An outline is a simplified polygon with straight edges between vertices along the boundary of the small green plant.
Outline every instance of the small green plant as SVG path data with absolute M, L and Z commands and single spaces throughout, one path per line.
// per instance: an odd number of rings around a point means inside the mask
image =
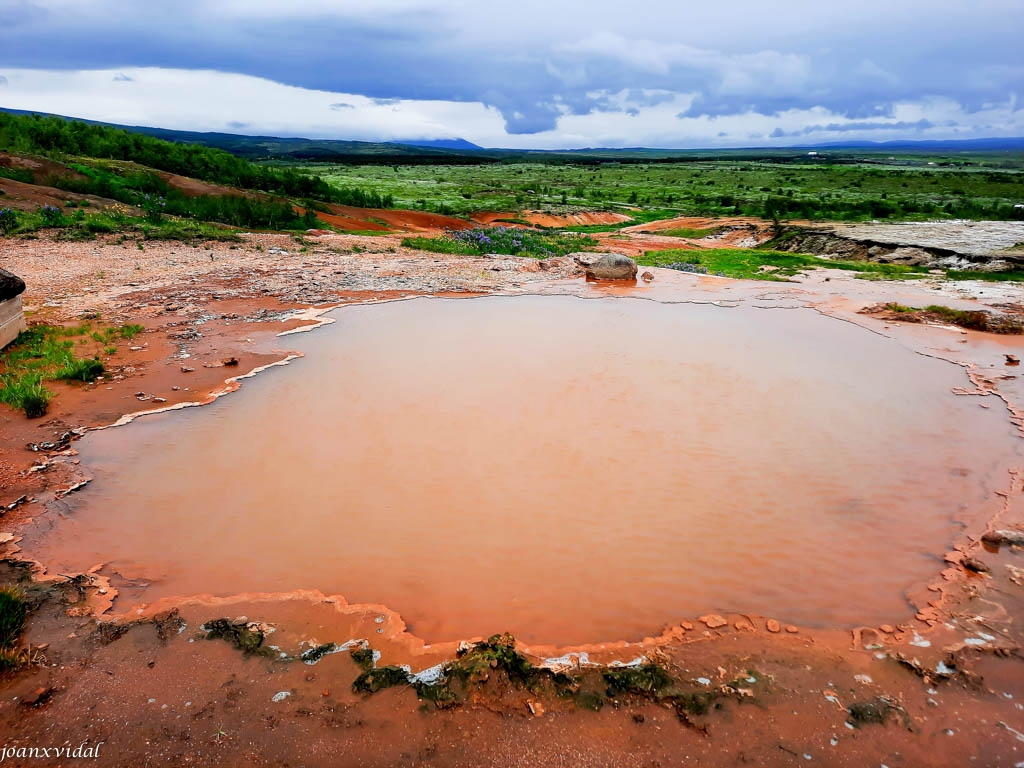
M 23 594 L 14 587 L 0 587 L 0 648 L 10 648 L 16 643 L 22 631 L 27 614 L 27 607 Z
M 27 606 L 23 594 L 14 587 L 0 587 L 0 672 L 22 666 L 22 656 L 15 652 L 14 648 L 22 632 L 27 615 Z
M 60 227 L 64 225 L 65 221 L 63 213 L 58 207 L 47 205 L 38 210 L 44 226 L 51 227 Z
M 46 414 L 48 406 L 53 394 L 42 385 L 40 374 L 30 374 L 19 376 L 4 373 L 0 378 L 0 401 L 24 412 L 28 418 L 37 418 Z
M 55 372 L 54 377 L 59 380 L 78 381 L 89 383 L 94 381 L 105 372 L 104 366 L 98 358 L 74 359 L 68 361 Z
M 18 215 L 12 208 L 2 208 L 0 211 L 0 234 L 6 235 L 15 229 L 18 225 Z
M 144 330 L 144 326 L 137 324 L 125 324 L 120 327 L 119 331 L 120 337 L 129 341 Z

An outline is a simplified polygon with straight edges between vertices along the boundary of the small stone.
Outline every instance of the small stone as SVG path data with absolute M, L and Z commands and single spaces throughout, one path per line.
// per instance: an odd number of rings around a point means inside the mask
M 799 628 L 794 625 L 790 625 L 786 626 L 785 631 L 788 633 L 794 634 L 799 632 Z
M 892 625 L 884 624 L 879 627 L 880 631 L 886 634 L 892 634 L 895 632 L 895 628 Z
M 326 698 L 330 696 L 330 691 L 329 689 L 325 689 L 321 692 L 322 697 Z
M 649 271 L 645 271 L 641 276 L 642 280 L 646 282 L 650 282 L 655 279 L 653 274 Z
M 685 630 L 689 631 L 693 629 L 694 625 L 690 622 L 686 621 L 683 621 L 680 626 Z
M 1014 366 L 1019 365 L 1020 361 L 1018 357 L 1012 354 L 1005 354 L 1005 364 L 1009 366 Z
M 545 711 L 543 706 L 540 702 L 530 701 L 527 704 L 531 714 L 535 717 L 542 717 Z
M 182 373 L 187 373 L 196 371 L 194 367 L 185 366 L 181 366 L 180 369 Z
M 52 696 L 54 692 L 52 688 L 45 687 L 41 687 L 36 689 L 22 699 L 21 703 L 27 706 L 38 707 L 44 705 Z
M 699 620 L 711 629 L 719 628 L 728 624 L 727 620 L 720 616 L 715 614 L 710 614 L 699 618 Z
M 780 632 L 781 628 L 780 624 L 777 620 L 773 619 L 768 619 L 766 623 L 766 627 L 768 631 L 772 633 L 776 633 Z
M 990 567 L 983 562 L 973 557 L 967 557 L 960 562 L 966 570 L 976 573 L 985 574 L 990 572 Z
M 222 360 L 222 364 L 227 367 L 236 366 L 240 363 L 236 357 L 230 357 Z

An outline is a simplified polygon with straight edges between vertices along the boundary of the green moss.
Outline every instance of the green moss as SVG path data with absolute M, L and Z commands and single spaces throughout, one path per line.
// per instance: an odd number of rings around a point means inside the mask
M 265 634 L 257 625 L 246 622 L 235 622 L 229 619 L 223 618 L 207 622 L 203 627 L 207 633 L 207 639 L 226 641 L 243 651 L 247 655 L 254 655 L 270 657 L 274 657 L 278 654 L 271 648 L 264 646 Z
M 334 643 L 326 643 L 307 650 L 300 655 L 300 659 L 306 664 L 311 665 L 318 663 L 323 657 L 332 653 L 338 648 Z
M 366 672 L 373 669 L 375 661 L 373 649 L 368 647 L 354 649 L 350 651 L 350 656 L 354 663 Z
M 859 729 L 866 725 L 884 725 L 890 721 L 896 721 L 909 728 L 910 724 L 909 714 L 896 702 L 886 697 L 876 697 L 875 699 L 853 703 L 847 709 L 850 724 Z
M 656 696 L 673 683 L 672 679 L 662 667 L 656 664 L 650 663 L 637 666 L 614 668 L 608 670 L 603 673 L 603 678 L 607 686 L 607 692 L 610 697 L 626 693 L 647 696 Z
M 514 684 L 523 685 L 532 681 L 538 671 L 527 658 L 515 650 L 515 638 L 506 632 L 500 635 L 494 635 L 487 640 L 475 645 L 448 667 L 447 672 L 448 677 L 463 683 L 486 681 L 493 672 L 503 673 Z
M 404 668 L 396 666 L 387 666 L 369 670 L 358 676 L 351 686 L 354 693 L 367 694 L 377 693 L 382 690 L 398 686 L 410 686 L 412 682 L 408 673 Z
M 603 707 L 605 703 L 605 699 L 600 692 L 585 690 L 579 692 L 574 696 L 574 700 L 578 708 L 592 711 L 600 711 Z

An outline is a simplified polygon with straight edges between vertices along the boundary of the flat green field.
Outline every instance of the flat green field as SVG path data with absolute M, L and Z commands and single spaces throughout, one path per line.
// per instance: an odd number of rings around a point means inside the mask
M 750 215 L 768 218 L 825 220 L 1024 219 L 1024 208 L 1013 207 L 1024 202 L 1024 174 L 1003 159 L 998 163 L 978 159 L 966 165 L 875 160 L 858 163 L 750 161 L 723 160 L 670 163 L 600 163 L 549 164 L 517 162 L 470 165 L 305 165 L 302 170 L 319 175 L 337 188 L 357 188 L 393 197 L 395 206 L 462 216 L 484 211 L 512 212 L 536 209 L 555 211 L 590 210 L 656 209 L 664 215 Z

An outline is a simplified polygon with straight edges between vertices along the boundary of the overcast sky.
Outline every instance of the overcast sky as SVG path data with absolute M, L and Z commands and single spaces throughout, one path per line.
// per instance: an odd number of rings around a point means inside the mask
M 170 4 L 119 0 L 0 0 L 0 105 L 120 123 L 206 131 L 369 140 L 461 137 L 488 147 L 572 148 L 594 146 L 686 147 L 788 145 L 836 141 L 1024 136 L 1024 2 L 1017 0 L 745 0 L 691 3 L 680 0 L 308 0 L 176 0 Z

